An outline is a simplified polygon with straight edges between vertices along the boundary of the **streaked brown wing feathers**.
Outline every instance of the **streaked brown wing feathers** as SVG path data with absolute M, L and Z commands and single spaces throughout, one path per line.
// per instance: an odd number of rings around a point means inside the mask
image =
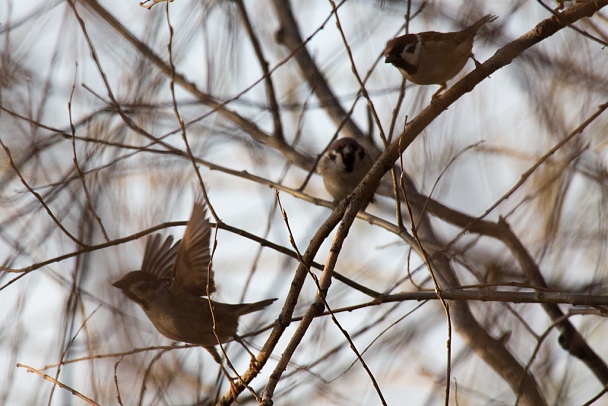
M 169 236 L 161 246 L 161 240 L 162 238 L 160 234 L 155 234 L 147 238 L 143 261 L 142 262 L 141 271 L 149 272 L 155 275 L 160 279 L 170 278 L 177 252 L 178 252 L 179 241 L 172 246 L 173 237 Z
M 177 252 L 177 257 L 173 271 L 173 281 L 171 287 L 171 291 L 176 294 L 186 293 L 201 296 L 206 295 L 215 291 L 214 277 L 213 272 L 209 269 L 210 257 L 210 237 L 211 231 L 209 219 L 206 216 L 206 209 L 205 205 L 199 197 L 194 202 L 192 213 L 187 225 L 186 230 L 182 239 L 179 244 L 179 248 Z

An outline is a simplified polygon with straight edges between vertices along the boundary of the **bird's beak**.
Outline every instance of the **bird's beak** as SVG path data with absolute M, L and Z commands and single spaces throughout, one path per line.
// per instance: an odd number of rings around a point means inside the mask
M 124 289 L 126 288 L 126 284 L 124 280 L 122 279 L 121 279 L 117 281 L 113 283 L 112 282 L 112 287 L 113 286 L 120 289 Z
M 389 54 L 385 56 L 385 63 L 395 63 L 393 62 L 397 61 L 398 56 L 397 55 L 393 55 Z

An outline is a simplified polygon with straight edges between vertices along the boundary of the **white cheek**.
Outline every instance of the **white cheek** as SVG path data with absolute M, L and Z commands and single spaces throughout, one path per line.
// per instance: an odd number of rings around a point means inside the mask
M 333 160 L 328 158 L 322 160 L 320 166 L 319 164 L 319 169 L 320 173 L 324 176 L 328 176 L 332 177 L 337 176 L 344 171 L 344 166 L 340 155 L 336 155 Z
M 401 57 L 409 64 L 414 65 L 418 65 L 418 63 L 420 56 L 420 48 L 421 50 L 420 43 L 416 47 L 414 51 L 415 52 L 408 52 L 408 50 L 404 49 L 405 50 L 401 53 Z
M 321 175 L 325 175 L 329 169 L 331 162 L 330 160 L 324 157 L 320 160 L 320 161 L 318 165 L 317 170 Z
M 329 176 L 333 177 L 340 176 L 340 174 L 344 171 L 343 166 L 340 159 L 338 158 L 334 161 L 332 161 L 328 163 L 327 171 L 326 171 Z

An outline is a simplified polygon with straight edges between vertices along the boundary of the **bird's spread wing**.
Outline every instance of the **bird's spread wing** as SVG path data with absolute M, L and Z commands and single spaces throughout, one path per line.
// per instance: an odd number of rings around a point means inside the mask
M 215 291 L 215 287 L 213 271 L 209 268 L 210 260 L 210 235 L 211 231 L 209 219 L 206 216 L 206 208 L 204 203 L 201 198 L 197 198 L 194 203 L 192 213 L 187 225 L 183 238 L 180 242 L 174 267 L 173 268 L 173 279 L 171 289 L 172 293 L 178 294 L 185 293 L 200 296 L 206 295 Z
M 161 234 L 156 234 L 152 236 L 149 236 L 147 240 L 142 264 L 141 271 L 149 272 L 155 275 L 160 279 L 167 279 L 171 278 L 171 273 L 178 250 L 179 242 L 172 245 L 173 237 L 169 236 L 161 246 Z

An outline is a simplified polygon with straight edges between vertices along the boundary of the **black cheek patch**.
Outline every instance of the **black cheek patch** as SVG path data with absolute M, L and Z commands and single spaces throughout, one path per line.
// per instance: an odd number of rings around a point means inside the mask
M 360 149 L 359 152 L 359 157 L 361 161 L 363 161 L 365 157 L 365 151 L 362 149 Z

